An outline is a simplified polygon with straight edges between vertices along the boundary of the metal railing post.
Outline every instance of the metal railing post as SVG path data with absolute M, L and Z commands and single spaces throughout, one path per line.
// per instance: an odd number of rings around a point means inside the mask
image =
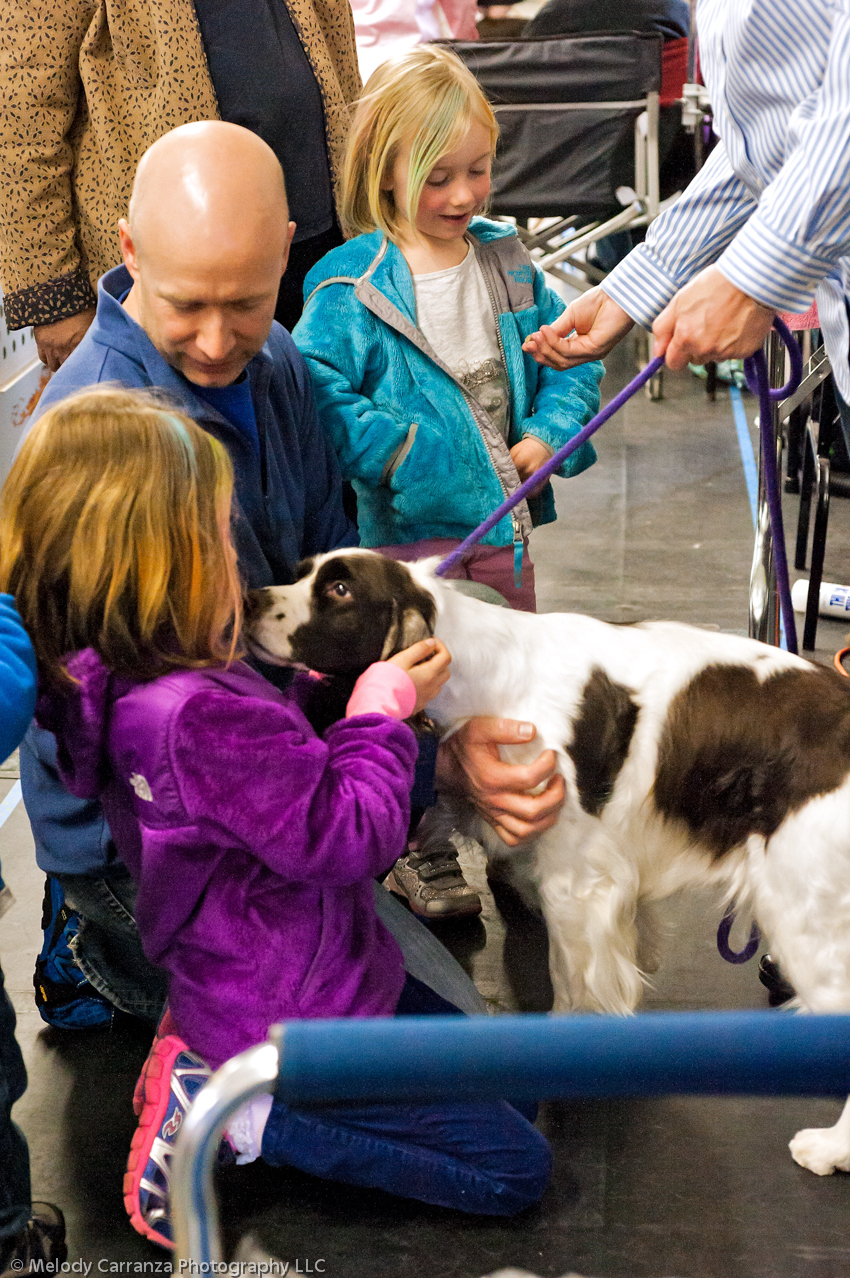
M 212 1175 L 221 1133 L 227 1120 L 246 1100 L 271 1091 L 286 1105 L 313 1107 L 335 1102 L 425 1104 L 450 1098 L 456 1101 L 671 1095 L 786 1095 L 845 1096 L 850 1088 L 850 1015 L 783 1016 L 767 1011 L 740 1012 L 646 1013 L 633 1017 L 529 1014 L 488 1017 L 431 1016 L 366 1019 L 296 1021 L 271 1027 L 270 1040 L 233 1058 L 216 1071 L 194 1099 L 178 1134 L 171 1174 L 171 1201 L 176 1243 L 175 1274 L 208 1274 L 223 1261 Z
M 185 1116 L 176 1145 L 171 1173 L 171 1196 L 176 1249 L 176 1272 L 180 1273 L 180 1260 L 208 1264 L 223 1260 L 213 1174 L 223 1127 L 232 1114 L 254 1096 L 275 1091 L 279 1069 L 279 1050 L 274 1042 L 267 1042 L 254 1047 L 227 1061 L 202 1088 Z
M 774 646 L 780 646 L 780 621 L 775 563 L 764 472 L 764 444 L 760 441 L 758 496 L 755 541 L 749 593 L 749 636 Z M 785 379 L 785 351 L 780 335 L 773 330 L 768 339 L 767 358 L 771 387 L 781 387 Z M 778 474 L 782 474 L 782 434 L 780 420 L 780 406 L 773 402 L 770 422 L 772 446 L 775 450 Z

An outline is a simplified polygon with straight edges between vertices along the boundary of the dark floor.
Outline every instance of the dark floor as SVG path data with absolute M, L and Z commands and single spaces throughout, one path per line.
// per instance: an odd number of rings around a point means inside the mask
M 831 1124 L 840 1107 L 834 1100 L 669 1099 L 545 1105 L 541 1121 L 555 1149 L 555 1179 L 539 1209 L 509 1223 L 472 1219 L 261 1167 L 233 1169 L 222 1182 L 222 1211 L 230 1247 L 247 1231 L 274 1255 L 335 1278 L 474 1278 L 511 1265 L 551 1278 L 572 1271 L 601 1278 L 842 1278 L 850 1274 L 850 1175 L 820 1179 L 793 1164 L 786 1143 L 800 1126 Z M 744 632 L 753 529 L 730 405 L 725 391 L 710 406 L 698 381 L 667 374 L 663 403 L 637 398 L 602 430 L 598 465 L 577 480 L 557 483 L 560 521 L 534 534 L 540 608 L 583 610 L 609 620 L 669 617 Z M 30 1072 L 30 1088 L 15 1113 L 30 1140 L 35 1193 L 61 1203 L 68 1217 L 71 1254 L 109 1273 L 109 1263 L 162 1259 L 162 1254 L 132 1233 L 123 1214 L 120 1177 L 134 1125 L 129 1095 L 149 1042 L 146 1033 L 126 1024 L 110 1032 L 66 1033 L 45 1029 L 33 1006 L 31 976 L 37 945 L 41 888 L 24 811 L 19 805 L 0 832 L 0 857 L 18 902 L 0 923 L 0 950 Z M 486 902 L 482 920 L 455 926 L 443 934 L 494 1010 L 545 1010 L 549 994 L 542 926 L 503 891 L 496 903 L 479 864 L 468 867 Z M 691 895 L 668 902 L 669 940 L 664 965 L 646 1001 L 653 1008 L 765 1007 L 754 964 L 731 968 L 715 952 L 718 905 L 708 896 Z M 825 578 L 845 582 L 850 578 L 850 503 L 836 501 L 833 510 Z M 611 395 L 631 374 L 628 350 L 613 355 L 605 391 Z M 840 624 L 821 622 L 819 656 L 827 661 L 844 640 Z M 0 777 L 0 800 L 14 782 Z

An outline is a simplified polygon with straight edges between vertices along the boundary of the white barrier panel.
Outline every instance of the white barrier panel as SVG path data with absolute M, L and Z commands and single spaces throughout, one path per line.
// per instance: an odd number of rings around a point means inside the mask
M 23 426 L 47 377 L 47 371 L 38 358 L 32 329 L 25 329 L 10 334 L 6 327 L 2 299 L 0 294 L 0 485 L 4 481 L 22 433 Z

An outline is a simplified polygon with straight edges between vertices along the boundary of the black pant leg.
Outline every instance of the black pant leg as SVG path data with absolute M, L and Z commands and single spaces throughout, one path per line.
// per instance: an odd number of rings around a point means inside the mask
M 24 1094 L 27 1081 L 23 1058 L 15 1036 L 16 1017 L 5 988 L 0 968 L 0 1252 L 4 1242 L 22 1232 L 29 1220 L 31 1209 L 30 1165 L 27 1144 L 23 1135 L 11 1118 L 11 1106 Z
M 292 245 L 286 272 L 281 280 L 275 314 L 275 319 L 290 331 L 298 321 L 303 309 L 303 291 L 304 279 L 312 267 L 327 253 L 344 242 L 343 235 L 336 224 L 327 231 Z

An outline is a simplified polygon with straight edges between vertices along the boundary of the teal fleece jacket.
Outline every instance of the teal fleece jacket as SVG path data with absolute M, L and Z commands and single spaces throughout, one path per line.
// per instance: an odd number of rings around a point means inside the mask
M 494 304 L 511 392 L 511 424 L 507 445 L 485 410 L 455 378 L 418 329 L 412 276 L 401 251 L 378 231 L 359 236 L 326 255 L 306 276 L 304 314 L 292 334 L 310 369 L 319 417 L 336 451 L 344 477 L 352 481 L 358 497 L 358 523 L 363 546 L 381 546 L 437 537 L 463 539 L 521 482 L 508 449 L 529 434 L 556 450 L 573 437 L 598 409 L 602 365 L 597 361 L 563 373 L 540 367 L 520 349 L 526 337 L 565 309 L 511 227 L 476 217 L 468 232 Z M 557 517 L 550 483 L 541 495 L 503 519 L 483 542 L 503 546 L 528 536 L 533 524 L 551 522 Z M 594 447 L 586 442 L 557 473 L 566 478 L 580 473 L 595 461 Z

